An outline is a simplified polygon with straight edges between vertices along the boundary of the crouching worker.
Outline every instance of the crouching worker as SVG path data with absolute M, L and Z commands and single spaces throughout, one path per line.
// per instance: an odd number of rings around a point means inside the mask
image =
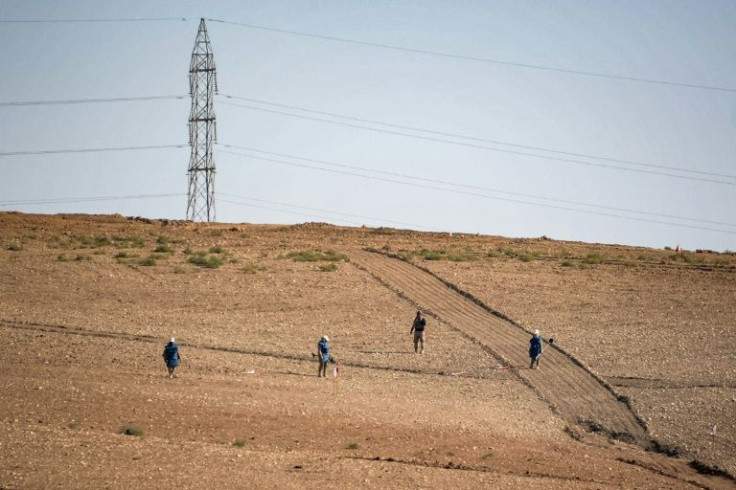
M 540 337 L 539 330 L 535 330 L 531 339 L 530 338 L 529 355 L 531 359 L 530 369 L 539 369 L 540 358 L 542 354 L 543 346 L 542 338 Z
M 168 369 L 169 378 L 173 378 L 175 368 L 180 364 L 180 358 L 179 349 L 174 337 L 171 337 L 169 342 L 165 346 L 163 353 L 163 357 L 166 365 Z
M 318 349 L 317 356 L 318 354 L 319 364 L 318 377 L 327 377 L 326 372 L 327 366 L 330 361 L 330 357 L 329 353 L 330 349 L 329 344 L 329 337 L 325 335 L 321 337 L 320 341 L 318 343 Z

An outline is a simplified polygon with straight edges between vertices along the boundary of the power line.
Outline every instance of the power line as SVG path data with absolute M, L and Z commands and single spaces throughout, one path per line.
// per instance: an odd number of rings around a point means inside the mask
M 546 208 L 562 210 L 634 221 L 710 231 L 736 235 L 736 231 L 726 230 L 700 226 L 627 216 L 611 213 L 572 208 L 558 205 L 544 204 L 518 199 L 498 197 L 476 192 L 445 188 L 431 185 L 408 182 L 389 178 L 366 175 L 347 171 L 332 169 L 299 163 L 252 155 L 226 150 L 220 150 L 220 152 L 257 160 L 266 161 L 281 164 L 339 174 L 409 186 L 460 194 L 488 199 Z
M 480 57 L 464 55 L 385 44 L 311 33 L 262 26 L 253 24 L 214 19 L 206 19 L 209 21 L 252 29 L 337 42 L 425 55 L 508 66 L 519 68 L 539 70 L 583 76 L 666 86 L 724 92 L 736 92 L 736 88 L 677 82 L 639 77 L 626 76 L 581 70 L 569 69 L 550 66 L 516 62 Z
M 12 101 L 0 102 L 0 107 L 27 106 L 56 105 L 86 104 L 103 103 L 113 103 L 118 102 L 141 101 L 163 100 L 172 99 L 184 99 L 188 95 L 160 95 L 156 96 L 119 97 L 103 98 L 71 99 L 47 100 L 25 101 Z
M 344 216 L 354 218 L 366 219 L 371 221 L 388 223 L 430 230 L 430 228 L 422 225 L 411 223 L 386 219 L 346 213 L 305 206 L 273 201 L 264 200 L 225 193 L 217 193 L 221 196 L 227 196 L 244 200 L 275 205 L 277 205 L 313 211 L 323 212 L 340 216 Z M 233 203 L 233 201 L 225 201 L 229 202 Z
M 86 202 L 103 201 L 130 200 L 156 198 L 180 197 L 186 194 L 181 193 L 172 193 L 168 194 L 147 194 L 120 196 L 106 196 L 90 197 L 68 198 L 51 198 L 24 200 L 14 200 L 0 201 L 0 207 L 33 205 L 56 204 Z
M 732 223 L 695 218 L 623 208 L 595 204 L 555 198 L 491 188 L 482 186 L 465 184 L 438 179 L 434 179 L 395 172 L 385 171 L 309 158 L 234 145 L 219 145 L 227 148 L 248 151 L 314 163 L 330 165 L 336 167 L 369 172 L 395 177 L 448 186 L 495 193 L 571 205 L 588 207 L 611 211 L 621 212 L 694 222 L 699 223 L 705 223 L 724 226 L 736 227 L 736 223 Z
M 189 20 L 189 19 L 182 17 L 153 17 L 149 18 L 88 18 L 66 19 L 23 19 L 15 20 L 11 19 L 7 20 L 0 20 L 0 23 L 7 24 L 49 24 L 54 23 L 58 24 L 71 23 L 106 23 L 123 22 L 127 23 L 134 22 L 165 22 L 174 21 L 185 22 Z
M 37 155 L 58 154 L 81 153 L 109 152 L 120 151 L 128 151 L 149 150 L 162 149 L 183 148 L 188 145 L 150 145 L 148 146 L 111 147 L 95 148 L 67 149 L 43 150 L 15 151 L 13 152 L 0 152 L 0 157 L 26 155 Z
M 496 140 L 474 137 L 456 133 L 445 132 L 369 119 L 361 118 L 323 111 L 319 111 L 296 106 L 271 102 L 258 99 L 232 95 L 219 94 L 220 97 L 242 100 L 260 104 L 327 116 L 359 122 L 372 124 L 448 137 L 493 144 L 497 144 L 530 150 L 540 151 L 576 157 L 580 157 L 643 167 L 668 170 L 736 179 L 736 175 L 716 173 L 671 166 L 659 165 L 582 153 L 571 152 L 529 145 L 525 145 Z
M 720 184 L 723 185 L 736 186 L 736 182 L 731 182 L 715 179 L 682 175 L 659 171 L 624 167 L 618 165 L 590 162 L 577 159 L 551 156 L 493 147 L 472 143 L 454 141 L 444 138 L 412 134 L 404 132 L 386 129 L 376 128 L 355 124 L 314 117 L 230 102 L 221 102 L 222 105 L 228 105 L 268 113 L 301 119 L 315 121 L 334 125 L 367 130 L 384 134 L 388 134 L 460 146 L 483 150 L 536 158 L 585 166 L 611 169 L 646 174 L 663 176 L 687 180 Z

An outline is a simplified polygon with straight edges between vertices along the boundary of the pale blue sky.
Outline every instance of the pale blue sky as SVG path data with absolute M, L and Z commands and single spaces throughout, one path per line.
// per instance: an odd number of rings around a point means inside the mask
M 709 1 L 503 1 L 265 1 L 0 1 L 0 20 L 179 18 L 188 20 L 92 23 L 0 23 L 5 68 L 0 73 L 0 102 L 187 94 L 189 61 L 200 17 L 407 48 L 555 68 L 721 88 L 713 90 L 582 75 L 371 47 L 210 21 L 207 25 L 215 55 L 221 97 L 215 98 L 219 140 L 215 155 L 218 222 L 295 223 L 310 221 L 407 228 L 638 245 L 736 250 L 736 3 Z M 185 218 L 189 150 L 185 148 L 119 152 L 0 156 L 0 209 L 42 213 L 85 212 L 181 219 Z M 185 99 L 66 105 L 0 106 L 0 152 L 186 144 L 189 100 Z M 237 96 L 310 110 L 498 142 L 491 143 L 349 120 L 227 97 Z M 174 196 L 33 204 L 21 201 L 175 194 Z M 258 154 L 279 162 L 234 155 L 226 144 L 301 158 Z M 501 143 L 609 158 L 613 161 L 531 150 Z M 257 110 L 252 107 L 344 123 L 334 124 Z M 591 163 L 667 173 L 663 175 L 597 167 Z M 492 148 L 579 161 L 575 163 L 498 151 Z M 375 172 L 387 172 L 436 181 L 410 179 Z M 363 168 L 357 170 L 302 159 Z M 620 160 L 650 165 L 635 167 Z

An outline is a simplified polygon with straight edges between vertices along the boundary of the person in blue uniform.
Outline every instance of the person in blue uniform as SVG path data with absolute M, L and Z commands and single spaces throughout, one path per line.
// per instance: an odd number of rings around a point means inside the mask
M 539 369 L 539 364 L 543 349 L 543 344 L 541 336 L 540 338 L 539 330 L 535 330 L 531 339 L 530 340 L 529 351 L 529 355 L 531 360 L 530 365 L 530 369 Z
M 323 335 L 317 345 L 318 349 L 318 356 L 319 362 L 318 377 L 327 377 L 326 372 L 327 366 L 330 360 L 329 336 Z
M 179 348 L 175 341 L 175 337 L 171 337 L 169 342 L 165 346 L 163 353 L 163 357 L 168 370 L 169 378 L 173 378 L 175 369 L 179 364 L 181 359 L 179 352 Z

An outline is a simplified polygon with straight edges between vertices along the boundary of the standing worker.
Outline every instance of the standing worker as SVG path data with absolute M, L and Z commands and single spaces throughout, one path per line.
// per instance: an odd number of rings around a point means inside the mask
M 168 369 L 169 378 L 173 378 L 175 368 L 180 364 L 180 358 L 179 349 L 174 337 L 171 337 L 169 343 L 166 344 L 163 353 L 163 357 L 165 362 Z
M 319 364 L 318 377 L 327 377 L 326 372 L 327 366 L 330 360 L 329 351 L 330 351 L 329 342 L 329 336 L 323 335 L 318 343 L 318 352 Z
M 410 335 L 413 331 L 414 337 L 414 345 L 415 353 L 423 353 L 424 345 L 424 332 L 426 324 L 426 320 L 422 316 L 421 311 L 417 311 L 417 313 L 412 325 L 410 332 Z M 421 348 L 418 347 L 421 342 Z
M 539 330 L 534 330 L 533 336 L 530 340 L 529 353 L 531 360 L 530 365 L 530 369 L 539 369 L 540 358 L 541 358 L 543 347 L 542 338 L 540 337 Z

